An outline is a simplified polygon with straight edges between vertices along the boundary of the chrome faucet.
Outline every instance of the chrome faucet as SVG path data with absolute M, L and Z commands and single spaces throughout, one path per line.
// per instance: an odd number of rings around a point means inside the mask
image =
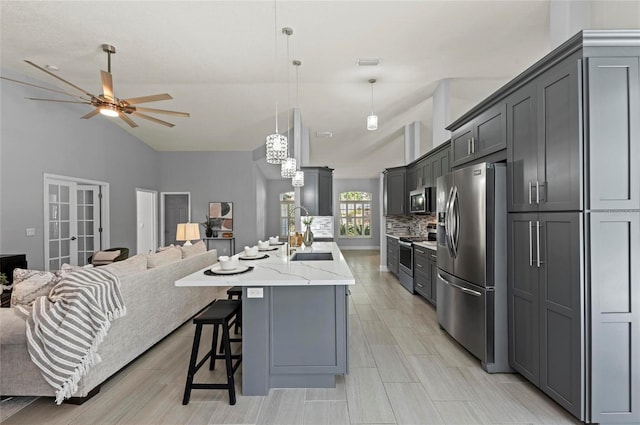
M 295 217 L 295 210 L 298 209 L 305 211 L 306 217 L 310 216 L 308 211 L 304 206 L 300 205 L 301 206 L 294 206 L 294 207 L 289 213 L 287 223 L 287 232 L 286 239 L 287 255 L 291 254 L 290 249 L 291 249 L 290 244 L 290 222 L 289 217 L 290 219 L 293 214 Z
M 294 215 L 295 211 L 299 209 L 300 210 L 305 212 L 305 216 L 309 217 L 309 210 L 304 207 L 301 204 L 300 206 L 294 207 L 293 208 L 289 213 L 289 217 L 291 217 L 292 213 Z M 293 230 L 295 233 L 296 229 L 296 224 L 294 219 L 293 226 Z

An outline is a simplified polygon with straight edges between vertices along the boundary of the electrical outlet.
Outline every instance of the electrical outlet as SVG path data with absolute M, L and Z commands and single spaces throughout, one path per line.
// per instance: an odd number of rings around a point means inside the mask
M 247 297 L 250 298 L 263 298 L 263 288 L 259 287 L 260 288 L 254 288 L 250 287 L 248 288 L 247 289 Z
M 26 236 L 30 237 L 35 236 L 36 233 L 36 229 L 34 228 L 27 228 L 26 231 Z

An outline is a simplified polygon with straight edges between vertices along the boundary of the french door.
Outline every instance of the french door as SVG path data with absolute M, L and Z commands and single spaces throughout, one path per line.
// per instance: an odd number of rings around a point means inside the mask
M 107 247 L 108 242 L 102 230 L 108 226 L 108 217 L 103 214 L 108 209 L 103 200 L 105 191 L 108 196 L 108 185 L 99 182 L 83 181 L 62 176 L 44 175 L 44 265 L 46 270 L 59 270 L 62 264 L 81 265 L 87 264 L 89 257 L 95 252 Z

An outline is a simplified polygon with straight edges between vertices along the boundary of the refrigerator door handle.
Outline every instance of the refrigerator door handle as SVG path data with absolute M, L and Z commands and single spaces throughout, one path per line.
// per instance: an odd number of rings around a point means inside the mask
M 482 295 L 480 292 L 469 289 L 449 281 L 445 278 L 442 274 L 438 273 L 438 277 L 446 284 L 457 289 L 458 289 L 467 294 L 478 297 Z
M 447 200 L 445 208 L 446 215 L 445 226 L 445 233 L 447 241 L 447 247 L 451 256 L 455 257 L 452 244 L 452 239 L 451 235 L 452 231 L 452 214 L 451 209 L 453 198 L 454 191 L 454 187 L 451 187 Z
M 454 228 L 452 232 L 452 244 L 454 253 L 454 257 L 457 256 L 458 246 L 459 246 L 460 224 L 459 196 L 458 192 L 457 187 L 454 187 L 454 191 L 452 205 L 451 209 L 452 209 L 454 224 Z

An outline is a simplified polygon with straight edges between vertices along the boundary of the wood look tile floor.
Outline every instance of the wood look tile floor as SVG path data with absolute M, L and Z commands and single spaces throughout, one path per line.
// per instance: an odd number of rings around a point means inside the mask
M 105 383 L 97 396 L 80 406 L 64 404 L 56 407 L 52 398 L 41 398 L 3 422 L 7 425 L 62 424 L 86 425 L 183 424 L 271 424 L 275 425 L 424 424 L 576 424 L 580 423 L 518 374 L 486 374 L 477 361 L 439 328 L 434 308 L 419 296 L 409 294 L 390 273 L 379 272 L 379 251 L 344 251 L 358 284 L 351 288 L 349 318 L 350 374 L 339 378 L 335 389 L 274 389 L 266 397 L 246 397 L 241 395 L 241 384 L 237 388 L 237 404 L 230 407 L 226 391 L 193 390 L 189 406 L 181 404 L 194 327 L 190 321 Z M 201 380 L 225 378 L 219 371 L 210 372 L 204 368 L 196 376 Z M 201 344 L 203 354 L 208 344 L 205 339 Z M 241 368 L 236 374 L 236 381 L 241 382 Z

